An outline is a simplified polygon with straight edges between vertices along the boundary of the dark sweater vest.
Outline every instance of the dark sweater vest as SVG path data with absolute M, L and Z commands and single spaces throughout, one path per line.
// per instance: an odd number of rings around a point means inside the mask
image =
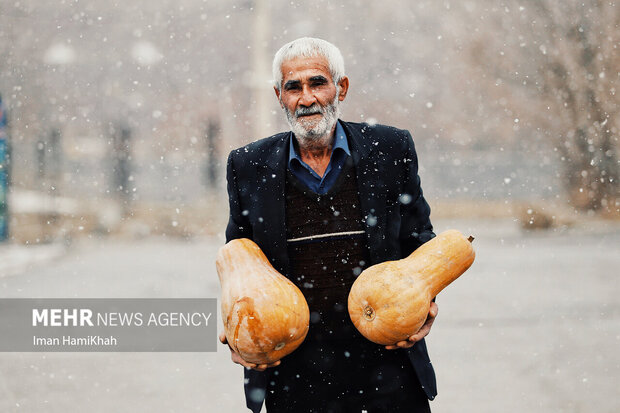
M 368 265 L 368 254 L 362 214 L 361 213 L 355 171 L 350 161 L 343 169 L 334 185 L 327 194 L 319 195 L 310 190 L 289 171 L 286 182 L 286 220 L 288 253 L 290 261 L 289 278 L 300 288 L 307 300 L 310 310 L 310 329 L 306 340 L 334 340 L 353 339 L 359 336 L 348 316 L 347 301 L 351 286 L 361 271 Z

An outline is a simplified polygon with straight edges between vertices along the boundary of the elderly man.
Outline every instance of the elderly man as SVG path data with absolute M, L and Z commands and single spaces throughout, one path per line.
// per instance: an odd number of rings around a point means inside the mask
M 232 361 L 245 366 L 245 389 L 247 406 L 258 413 L 264 400 L 268 412 L 430 412 L 428 400 L 436 396 L 436 382 L 423 337 L 428 335 L 438 308 L 433 302 L 425 326 L 408 340 L 387 347 L 374 344 L 359 334 L 348 317 L 347 299 L 350 288 L 356 277 L 367 266 L 404 257 L 434 236 L 429 218 L 430 209 L 421 192 L 416 153 L 410 132 L 386 126 L 339 121 L 339 104 L 346 99 L 349 85 L 341 52 L 333 45 L 321 39 L 301 38 L 285 45 L 276 53 L 273 64 L 276 96 L 286 115 L 291 130 L 252 143 L 229 154 L 227 173 L 230 213 L 226 234 L 227 241 L 243 237 L 252 239 L 258 244 L 276 269 L 293 281 L 305 295 L 311 312 L 309 333 L 300 347 L 283 359 L 271 365 L 256 365 L 248 363 L 232 350 Z

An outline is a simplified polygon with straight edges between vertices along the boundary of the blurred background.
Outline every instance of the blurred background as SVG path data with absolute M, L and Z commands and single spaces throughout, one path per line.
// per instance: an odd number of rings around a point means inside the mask
M 382 1 L 187 0 L 77 1 L 0 0 L 0 297 L 164 297 L 217 296 L 219 287 L 213 263 L 226 224 L 225 162 L 230 149 L 289 128 L 272 91 L 271 58 L 281 45 L 303 35 L 325 38 L 341 48 L 351 86 L 342 115 L 343 120 L 387 124 L 411 130 L 419 155 L 422 184 L 437 231 L 453 227 L 477 236 L 478 263 L 439 299 L 441 314 L 428 343 L 438 373 L 440 395 L 433 405 L 437 411 L 620 411 L 616 393 L 620 372 L 620 306 L 617 278 L 620 261 L 620 117 L 620 5 L 615 1 Z M 0 354 L 0 406 L 2 411 L 242 411 L 240 371 L 230 363 L 225 347 L 216 354 Z

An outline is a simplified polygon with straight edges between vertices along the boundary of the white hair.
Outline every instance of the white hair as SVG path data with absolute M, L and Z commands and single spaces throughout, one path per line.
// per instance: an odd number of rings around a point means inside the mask
M 324 40 L 316 38 L 304 37 L 288 43 L 281 47 L 275 54 L 272 68 L 273 72 L 274 84 L 278 91 L 280 90 L 283 77 L 281 66 L 285 62 L 301 56 L 308 57 L 322 56 L 326 58 L 328 62 L 331 75 L 336 86 L 340 80 L 345 76 L 344 60 L 340 51 L 336 46 Z

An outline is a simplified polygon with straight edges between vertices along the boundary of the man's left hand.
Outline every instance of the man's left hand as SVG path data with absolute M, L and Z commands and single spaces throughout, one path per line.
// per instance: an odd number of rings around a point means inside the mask
M 417 333 L 411 336 L 406 340 L 400 341 L 393 345 L 384 346 L 389 350 L 401 348 L 409 348 L 429 334 L 433 323 L 438 313 L 438 307 L 435 302 L 431 302 L 429 313 L 426 320 L 424 324 Z

